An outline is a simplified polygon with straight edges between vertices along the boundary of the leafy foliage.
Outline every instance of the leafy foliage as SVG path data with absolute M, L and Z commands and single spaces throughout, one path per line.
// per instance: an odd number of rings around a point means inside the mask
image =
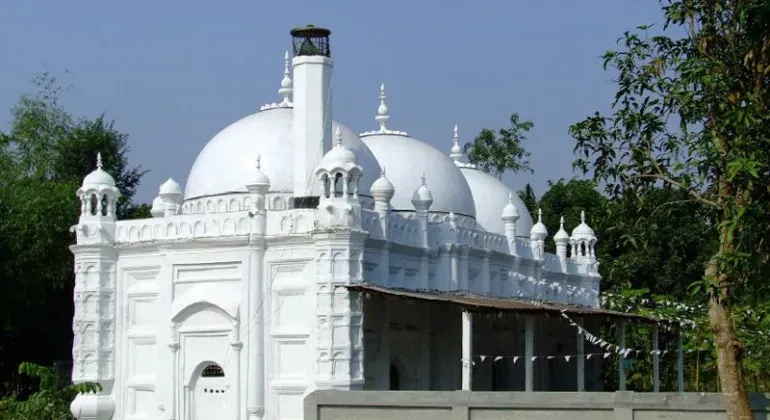
M 123 195 L 118 207 L 119 218 L 139 214 L 147 209 L 132 204 L 132 198 L 144 172 L 139 168 L 129 167 L 127 137 L 102 117 L 90 120 L 73 118 L 61 105 L 58 98 L 63 91 L 53 77 L 45 74 L 34 79 L 40 91 L 35 95 L 22 97 L 12 111 L 13 118 L 7 133 L 0 133 L 0 280 L 0 292 L 7 302 L 0 307 L 0 344 L 4 364 L 18 365 L 23 360 L 45 365 L 57 360 L 71 359 L 72 333 L 72 289 L 73 285 L 72 256 L 68 248 L 74 239 L 69 229 L 79 218 L 80 204 L 75 194 L 84 176 L 94 169 L 96 152 L 102 152 L 105 169 L 112 174 Z M 2 371 L 0 395 L 6 395 L 21 378 L 13 371 Z
M 605 68 L 613 68 L 618 72 L 617 87 L 612 116 L 595 114 L 572 126 L 569 131 L 576 141 L 575 150 L 578 155 L 575 166 L 606 184 L 608 193 L 614 196 L 641 196 L 662 184 L 682 192 L 688 202 L 696 204 L 712 228 L 705 232 L 718 244 L 705 267 L 705 292 L 699 297 L 709 302 L 709 324 L 714 334 L 720 379 L 730 418 L 751 418 L 742 377 L 741 360 L 746 352 L 736 333 L 731 307 L 758 295 L 766 286 L 762 273 L 767 273 L 769 227 L 764 221 L 770 214 L 770 137 L 770 122 L 768 78 L 770 74 L 770 7 L 766 1 L 689 0 L 685 1 L 662 1 L 667 30 L 684 32 L 683 37 L 649 36 L 649 26 L 640 26 L 637 33 L 627 32 L 620 41 L 620 49 L 604 54 Z
M 23 400 L 14 394 L 0 400 L 0 418 L 7 420 L 29 420 L 33 419 L 48 420 L 73 419 L 69 407 L 74 398 L 80 393 L 93 393 L 101 391 L 101 385 L 94 383 L 87 383 L 62 385 L 62 380 L 52 368 L 25 362 L 19 365 L 18 373 L 31 377 L 39 382 L 39 389 Z
M 522 171 L 534 172 L 528 160 L 531 154 L 523 148 L 522 142 L 526 140 L 526 135 L 535 125 L 530 121 L 521 121 L 518 113 L 512 113 L 509 119 L 511 125 L 507 128 L 500 128 L 498 132 L 488 129 L 483 129 L 476 137 L 473 142 L 464 145 L 464 152 L 470 162 L 475 164 L 485 172 L 500 176 L 508 169 L 514 173 Z

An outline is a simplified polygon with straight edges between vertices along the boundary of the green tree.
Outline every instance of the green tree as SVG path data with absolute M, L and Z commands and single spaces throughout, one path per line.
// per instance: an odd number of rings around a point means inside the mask
M 724 394 L 728 417 L 732 419 L 753 419 L 746 394 L 741 363 L 746 351 L 736 332 L 739 319 L 733 317 L 733 306 L 738 302 L 756 297 L 764 285 L 761 276 L 767 272 L 769 227 L 766 223 L 770 206 L 770 140 L 769 83 L 770 5 L 764 0 L 729 1 L 725 0 L 661 1 L 668 33 L 684 34 L 680 37 L 648 34 L 649 27 L 643 26 L 636 32 L 626 32 L 619 42 L 620 49 L 604 54 L 605 67 L 617 69 L 617 90 L 611 115 L 596 114 L 570 127 L 578 157 L 574 165 L 604 183 L 612 195 L 641 195 L 660 184 L 681 190 L 690 202 L 697 204 L 713 223 L 708 233 L 719 245 L 705 266 L 703 280 L 697 284 L 707 300 L 709 325 L 713 332 L 721 387 Z
M 518 191 L 518 195 L 527 208 L 532 218 L 536 218 L 537 210 L 539 207 L 538 199 L 532 186 L 528 183 L 525 187 L 524 190 Z
M 530 166 L 529 158 L 531 154 L 524 149 L 522 142 L 526 140 L 526 135 L 535 125 L 530 121 L 521 121 L 518 113 L 512 113 L 509 119 L 510 127 L 499 129 L 497 133 L 490 129 L 483 129 L 476 137 L 473 142 L 464 145 L 464 152 L 470 162 L 476 164 L 481 170 L 499 177 L 508 169 L 514 173 L 522 171 L 534 172 Z
M 142 209 L 132 203 L 132 197 L 144 172 L 127 164 L 127 138 L 102 117 L 91 120 L 73 118 L 58 102 L 62 91 L 54 78 L 44 74 L 35 80 L 39 90 L 36 95 L 22 97 L 12 111 L 13 118 L 7 133 L 0 133 L 0 263 L 0 292 L 5 298 L 5 304 L 0 306 L 0 346 L 3 356 L 2 364 L 7 368 L 25 361 L 48 365 L 57 360 L 71 359 L 72 333 L 72 289 L 73 285 L 72 256 L 68 248 L 75 240 L 69 229 L 78 219 L 80 206 L 75 194 L 84 176 L 93 169 L 96 152 L 102 152 L 106 170 L 113 175 L 124 196 L 118 210 L 121 216 L 135 214 Z M 11 386 L 20 379 L 15 372 L 4 369 L 0 384 Z M 0 389 L 0 395 L 6 394 L 9 389 Z
M 0 417 L 6 420 L 27 420 L 31 419 L 58 420 L 73 419 L 69 407 L 73 399 L 80 393 L 91 393 L 101 391 L 101 385 L 93 383 L 70 384 L 58 375 L 54 369 L 30 363 L 21 363 L 18 369 L 19 373 L 38 381 L 38 390 L 22 400 L 16 395 L 10 395 L 0 400 Z

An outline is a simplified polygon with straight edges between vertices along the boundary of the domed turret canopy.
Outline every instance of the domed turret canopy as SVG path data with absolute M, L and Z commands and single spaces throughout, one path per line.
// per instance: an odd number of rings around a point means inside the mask
M 97 153 L 96 169 L 90 173 L 83 179 L 82 186 L 84 188 L 99 186 L 115 187 L 116 185 L 114 178 L 110 174 L 103 170 L 103 165 L 102 160 L 101 153 Z
M 591 227 L 585 222 L 585 211 L 581 211 L 581 222 L 573 231 L 570 239 L 573 241 L 580 241 L 593 242 L 597 240 L 595 233 Z

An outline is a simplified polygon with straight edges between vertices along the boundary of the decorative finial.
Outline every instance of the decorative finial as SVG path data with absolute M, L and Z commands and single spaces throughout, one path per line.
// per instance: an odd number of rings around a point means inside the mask
M 380 132 L 387 132 L 386 124 L 390 117 L 388 114 L 388 108 L 385 101 L 387 97 L 385 91 L 385 84 L 383 83 L 380 87 L 380 93 L 379 97 L 380 101 L 380 104 L 378 108 L 378 115 L 374 118 L 380 125 Z
M 342 134 L 340 126 L 338 126 L 336 127 L 335 136 L 335 143 L 336 147 L 342 147 Z
M 542 223 L 542 212 L 541 208 L 538 208 L 538 223 Z
M 583 210 L 581 210 L 581 223 L 585 223 L 585 211 Z
M 381 169 L 381 177 L 385 177 L 386 175 L 386 170 L 385 166 L 382 166 Z
M 102 169 L 103 165 L 101 154 L 99 151 L 97 154 L 96 165 L 97 169 Z
M 564 228 L 564 216 L 561 216 L 560 219 L 560 229 L 563 230 Z
M 289 53 L 287 49 L 284 56 L 284 76 L 281 82 L 281 88 L 277 91 L 282 97 L 283 95 L 283 100 L 280 105 L 283 106 L 288 106 L 292 104 L 289 98 L 293 91 L 292 86 L 292 79 L 290 78 L 289 63 Z
M 426 176 L 424 172 L 423 173 L 421 177 L 421 185 L 426 186 Z
M 450 157 L 456 162 L 458 162 L 462 156 L 462 149 L 459 144 L 460 140 L 458 125 L 454 124 L 453 145 L 451 149 Z
M 510 204 L 514 204 L 514 199 L 513 192 L 510 192 L 509 190 L 508 199 L 508 200 Z
M 256 160 L 256 167 L 258 171 L 261 171 L 261 154 L 258 153 Z

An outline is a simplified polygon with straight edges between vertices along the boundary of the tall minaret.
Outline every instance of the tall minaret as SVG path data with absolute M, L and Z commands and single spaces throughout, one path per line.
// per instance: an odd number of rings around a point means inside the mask
M 322 156 L 332 148 L 332 137 L 331 85 L 333 62 L 330 55 L 329 30 L 310 25 L 290 31 L 293 41 L 293 130 L 294 134 L 293 155 L 293 182 L 294 208 L 314 208 L 318 206 L 318 187 L 314 188 L 317 183 L 313 173 Z

